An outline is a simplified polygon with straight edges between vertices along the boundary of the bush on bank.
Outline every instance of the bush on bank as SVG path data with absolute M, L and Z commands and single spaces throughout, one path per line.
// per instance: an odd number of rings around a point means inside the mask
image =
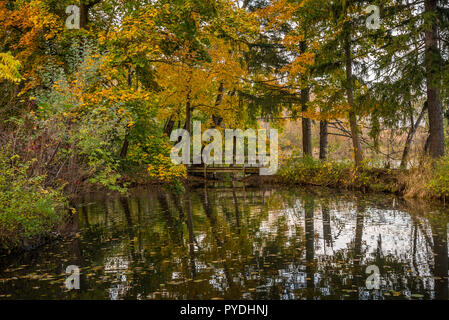
M 399 193 L 403 188 L 403 184 L 399 182 L 399 170 L 383 169 L 379 169 L 372 166 L 369 161 L 364 161 L 362 165 L 358 168 L 354 168 L 352 161 L 323 161 L 315 159 L 311 157 L 299 157 L 287 160 L 285 165 L 281 166 L 279 174 L 285 182 L 290 183 L 331 187 L 350 189 L 357 189 L 369 191 Z
M 406 182 L 406 196 L 412 198 L 440 199 L 444 201 L 449 197 L 449 156 L 447 156 L 436 160 L 426 159 L 422 161 L 422 165 L 417 168 L 411 169 L 408 173 L 405 180 Z
M 43 176 L 30 176 L 29 171 L 32 162 L 22 163 L 17 155 L 9 156 L 4 148 L 0 150 L 0 251 L 10 251 L 17 248 L 23 247 L 25 242 L 31 243 L 37 239 L 41 239 L 46 237 L 60 226 L 63 221 L 66 214 L 66 200 L 61 191 L 42 187 Z
M 281 166 L 279 174 L 282 180 L 288 183 L 323 186 L 350 189 L 357 189 L 369 191 L 394 193 L 403 195 L 410 198 L 429 199 L 437 199 L 446 200 L 449 196 L 449 157 L 447 156 L 440 159 L 432 161 L 422 161 L 425 165 L 408 170 L 375 168 L 368 159 L 358 168 L 354 167 L 351 161 L 322 161 L 309 157 L 298 157 L 287 160 L 285 164 Z
M 300 157 L 288 159 L 285 164 L 281 166 L 279 174 L 285 182 L 301 184 L 311 184 L 323 186 L 333 186 L 339 183 L 345 176 L 347 172 L 351 169 L 351 164 L 346 162 L 324 162 L 313 158 L 313 157 L 308 156 L 306 157 Z
M 430 192 L 434 197 L 443 198 L 447 198 L 449 195 L 449 157 L 445 157 L 436 161 L 433 169 L 433 173 L 430 180 L 428 184 L 427 184 Z

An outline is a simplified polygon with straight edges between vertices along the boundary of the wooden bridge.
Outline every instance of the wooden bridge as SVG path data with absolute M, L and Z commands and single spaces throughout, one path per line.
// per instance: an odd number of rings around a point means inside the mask
M 209 165 L 205 165 L 199 166 L 192 166 L 188 167 L 188 174 L 203 174 L 206 179 L 207 175 L 213 173 L 241 173 L 244 177 L 248 174 L 252 175 L 259 174 L 260 168 L 258 167 L 246 165 L 229 166 Z
M 262 163 L 257 154 L 254 158 L 245 155 L 244 159 L 244 164 L 232 164 L 234 165 L 218 164 L 208 165 L 204 163 L 200 165 L 192 165 L 188 166 L 188 174 L 195 175 L 202 174 L 206 180 L 208 174 L 222 173 L 226 173 L 235 174 L 241 173 L 244 178 L 248 175 L 259 175 L 261 168 L 267 165 L 266 161 L 270 160 L 270 154 L 266 154 L 264 159 L 267 159 Z M 233 159 L 236 161 L 236 158 Z

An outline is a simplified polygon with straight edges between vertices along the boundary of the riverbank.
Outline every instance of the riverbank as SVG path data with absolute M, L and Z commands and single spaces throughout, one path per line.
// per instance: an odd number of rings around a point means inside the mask
M 296 167 L 283 169 L 277 177 L 278 181 L 282 184 L 289 184 L 319 186 L 347 190 L 356 190 L 366 192 L 370 192 L 389 193 L 397 195 L 404 196 L 406 192 L 406 178 L 407 172 L 397 169 L 361 168 L 357 169 L 353 167 L 331 163 L 324 163 L 313 167 Z
M 449 158 L 445 157 L 432 163 L 431 161 L 425 162 L 430 164 L 418 168 L 406 169 L 387 169 L 370 166 L 369 161 L 357 168 L 349 162 L 322 161 L 310 158 L 302 158 L 289 161 L 281 166 L 277 176 L 273 177 L 261 177 L 267 182 L 271 182 L 283 184 L 308 185 L 326 187 L 349 190 L 357 190 L 365 192 L 374 192 L 389 193 L 412 199 L 416 199 L 428 201 L 442 201 L 444 204 L 449 196 Z
M 363 177 L 354 177 L 352 170 L 348 169 L 341 172 L 338 177 L 334 177 L 330 179 L 321 178 L 322 170 L 309 170 L 306 172 L 297 171 L 295 176 L 286 177 L 282 175 L 266 176 L 253 176 L 244 180 L 251 185 L 266 184 L 271 185 L 294 186 L 304 186 L 323 187 L 331 189 L 335 189 L 349 191 L 358 191 L 376 193 L 394 194 L 400 196 L 405 196 L 406 185 L 402 180 L 402 172 L 398 170 L 394 170 L 394 172 L 388 172 L 388 170 L 376 169 L 367 171 L 363 171 Z

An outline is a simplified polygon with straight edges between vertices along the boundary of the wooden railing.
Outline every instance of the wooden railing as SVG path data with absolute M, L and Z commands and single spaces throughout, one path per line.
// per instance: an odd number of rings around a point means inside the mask
M 190 166 L 188 168 L 188 174 L 197 173 L 202 173 L 206 179 L 208 173 L 242 173 L 244 177 L 248 174 L 259 174 L 261 165 L 258 158 L 256 158 L 256 164 L 249 164 L 248 157 L 247 155 L 245 158 L 245 164 L 223 165 L 219 165 L 215 164 L 211 165 L 202 164 L 204 165 Z M 267 155 L 267 159 L 269 159 L 269 155 Z

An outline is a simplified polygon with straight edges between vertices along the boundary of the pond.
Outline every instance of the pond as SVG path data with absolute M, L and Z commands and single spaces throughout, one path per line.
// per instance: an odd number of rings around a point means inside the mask
M 444 209 L 424 207 L 417 203 L 411 205 L 392 196 L 355 194 L 320 188 L 253 187 L 237 184 L 218 183 L 189 188 L 181 194 L 158 190 L 137 190 L 128 198 L 93 193 L 77 201 L 78 212 L 73 226 L 76 236 L 15 257 L 0 257 L 0 299 L 350 299 L 448 299 L 448 219 Z M 67 290 L 65 283 L 67 266 L 78 266 L 80 270 L 80 290 Z

